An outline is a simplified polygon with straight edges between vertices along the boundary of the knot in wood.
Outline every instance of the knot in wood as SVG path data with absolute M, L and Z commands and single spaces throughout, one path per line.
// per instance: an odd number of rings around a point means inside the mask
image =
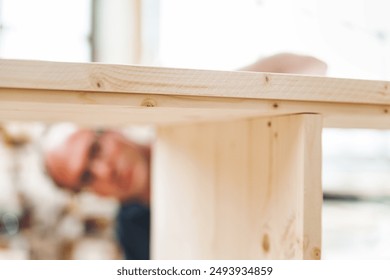
M 146 98 L 148 99 L 144 99 L 141 104 L 141 106 L 148 107 L 155 107 L 157 106 L 157 102 L 154 100 L 150 98 Z
M 270 242 L 268 234 L 264 234 L 262 241 L 262 248 L 264 252 L 268 253 L 270 249 Z

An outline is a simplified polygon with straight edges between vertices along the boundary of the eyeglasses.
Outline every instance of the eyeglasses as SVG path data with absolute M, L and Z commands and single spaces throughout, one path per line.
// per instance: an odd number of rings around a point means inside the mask
M 75 192 L 80 192 L 89 186 L 94 180 L 95 179 L 92 170 L 91 172 L 91 167 L 92 163 L 99 155 L 101 151 L 101 145 L 100 141 L 102 136 L 106 131 L 101 129 L 94 131 L 94 138 L 89 148 L 88 147 L 87 158 L 87 163 L 79 178 L 79 182 L 76 187 L 72 189 Z

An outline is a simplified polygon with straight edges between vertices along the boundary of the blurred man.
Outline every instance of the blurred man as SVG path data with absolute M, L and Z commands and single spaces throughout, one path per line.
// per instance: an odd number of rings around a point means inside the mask
M 127 139 L 121 134 L 112 130 L 102 131 L 97 131 L 89 129 L 80 129 L 69 136 L 62 144 L 47 152 L 45 156 L 45 163 L 47 171 L 58 186 L 75 193 L 85 190 L 89 190 L 99 195 L 116 198 L 121 204 L 117 219 L 117 235 L 127 259 L 149 259 L 149 241 L 150 213 L 149 209 L 150 189 L 149 175 L 150 171 L 150 147 L 140 145 Z

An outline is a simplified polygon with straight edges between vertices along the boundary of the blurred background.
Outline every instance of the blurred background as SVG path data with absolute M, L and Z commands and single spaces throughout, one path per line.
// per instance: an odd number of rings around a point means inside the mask
M 328 76 L 350 78 L 390 80 L 390 22 L 387 15 L 390 10 L 390 2 L 385 0 L 207 0 L 0 0 L 0 58 L 148 65 L 170 67 L 233 70 L 251 63 L 259 58 L 281 52 L 291 52 L 312 55 L 324 60 L 329 66 Z M 65 132 L 73 124 L 23 123 L 0 119 L 0 259 L 119 259 L 123 257 L 113 232 L 115 214 L 118 206 L 115 201 L 84 193 L 76 197 L 57 189 L 45 174 L 42 162 L 42 147 Z M 390 259 L 390 133 L 385 130 L 341 129 L 325 129 L 323 136 L 323 180 L 325 201 L 323 211 L 323 259 Z M 124 132 L 142 142 L 149 142 L 153 137 L 153 127 L 120 127 Z

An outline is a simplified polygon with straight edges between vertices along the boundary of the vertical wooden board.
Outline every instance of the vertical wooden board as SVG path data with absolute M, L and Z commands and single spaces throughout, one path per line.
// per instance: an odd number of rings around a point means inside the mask
M 306 119 L 305 132 L 306 141 L 305 141 L 307 149 L 305 151 L 305 171 L 304 206 L 303 204 L 304 218 L 304 259 L 320 259 L 322 247 L 321 245 L 322 227 L 322 206 L 323 202 L 322 181 L 322 119 L 317 114 L 317 118 L 310 117 Z
M 317 115 L 292 115 L 294 116 L 281 117 L 270 119 L 265 122 L 261 120 L 254 120 L 253 127 L 255 132 L 252 139 L 257 144 L 253 147 L 254 155 L 252 162 L 253 174 L 252 187 L 257 193 L 258 201 L 252 200 L 252 213 L 256 213 L 254 219 L 258 216 L 260 220 L 255 231 L 259 236 L 261 258 L 278 259 L 318 259 L 321 255 L 321 217 L 322 199 L 321 176 L 321 117 Z M 263 159 L 261 163 L 257 162 L 259 158 Z M 265 124 L 269 129 L 264 130 Z M 256 170 L 261 170 L 257 174 Z
M 321 180 L 320 176 L 321 160 L 321 117 L 314 115 L 296 115 L 267 119 L 263 118 L 239 121 L 164 127 L 159 129 L 153 160 L 152 257 L 159 259 L 256 259 L 260 258 L 287 259 L 316 258 L 312 252 L 320 249 L 321 223 Z
M 214 139 L 214 148 L 216 156 L 214 170 L 214 183 L 215 193 L 214 206 L 215 210 L 214 215 L 215 249 L 213 258 L 224 259 L 239 259 L 246 258 L 248 254 L 247 246 L 248 242 L 248 213 L 247 202 L 251 200 L 249 189 L 247 188 L 250 178 L 250 169 L 248 169 L 249 151 L 251 147 L 248 144 L 249 130 L 248 121 L 238 121 L 229 123 L 221 123 L 216 125 Z
M 214 165 L 213 156 L 215 154 L 212 140 L 215 133 L 211 127 L 200 125 L 183 126 L 178 129 L 168 128 L 159 130 L 158 140 L 154 147 L 152 183 L 153 187 L 152 198 L 152 256 L 158 259 L 177 258 L 188 259 L 195 258 L 204 259 L 211 255 L 214 250 L 213 232 L 215 221 L 213 217 L 215 192 L 213 178 Z M 202 134 L 198 136 L 198 130 Z

